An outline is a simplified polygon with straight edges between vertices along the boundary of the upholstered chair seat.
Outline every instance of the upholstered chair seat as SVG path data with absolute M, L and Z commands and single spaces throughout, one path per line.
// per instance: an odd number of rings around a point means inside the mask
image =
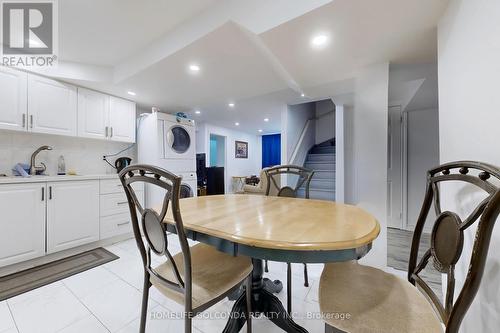
M 375 268 L 352 262 L 326 264 L 320 280 L 319 293 L 320 310 L 325 323 L 342 331 L 353 333 L 434 333 L 443 332 L 442 325 L 431 305 L 417 288 L 407 281 Z M 354 287 L 357 292 L 352 292 Z
M 218 251 L 213 247 L 203 244 L 199 244 L 190 248 L 192 269 L 192 300 L 194 308 L 202 307 L 213 299 L 217 299 L 229 290 L 242 283 L 252 271 L 252 266 L 251 259 L 247 257 L 235 257 Z M 165 287 L 153 274 L 150 279 L 152 284 L 163 294 L 167 297 L 184 306 L 185 298 L 183 294 L 172 289 Z M 175 281 L 175 277 L 171 262 L 167 261 L 154 269 L 162 277 L 170 281 Z M 182 253 L 172 256 L 182 278 L 185 279 L 184 268 L 184 257 Z

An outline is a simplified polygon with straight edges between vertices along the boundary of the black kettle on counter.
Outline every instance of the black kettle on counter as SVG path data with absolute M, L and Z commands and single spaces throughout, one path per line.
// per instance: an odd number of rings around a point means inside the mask
M 123 169 L 131 164 L 132 159 L 128 157 L 120 157 L 115 160 L 115 168 L 117 169 L 117 173 L 118 173 Z

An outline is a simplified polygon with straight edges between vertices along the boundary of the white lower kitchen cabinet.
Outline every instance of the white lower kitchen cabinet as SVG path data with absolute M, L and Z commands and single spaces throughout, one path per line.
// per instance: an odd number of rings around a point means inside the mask
M 131 216 L 129 212 L 118 214 L 102 217 L 101 216 L 100 229 L 100 238 L 103 239 L 114 237 L 120 235 L 131 233 L 133 232 L 132 224 L 131 220 Z
M 99 180 L 91 180 L 89 181 L 75 181 L 47 183 L 47 253 L 52 253 L 64 250 L 99 240 Z
M 46 183 L 36 183 L 34 184 L 12 184 L 0 186 L 0 211 L 2 214 L 0 221 L 0 267 L 24 261 L 45 255 L 45 231 Z
M 117 179 L 100 180 L 100 240 L 133 232 L 130 213 L 127 198 L 121 182 Z M 140 183 L 134 183 L 132 185 L 139 203 L 144 207 L 144 184 Z M 138 212 L 138 217 L 140 220 L 140 213 Z

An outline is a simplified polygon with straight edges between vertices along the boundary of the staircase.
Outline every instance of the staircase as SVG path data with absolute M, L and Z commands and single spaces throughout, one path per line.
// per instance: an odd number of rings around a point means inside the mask
M 310 199 L 328 200 L 335 201 L 335 140 L 332 139 L 314 146 L 308 153 L 304 167 L 314 170 L 315 172 L 311 181 L 310 188 Z M 305 191 L 304 187 L 299 190 L 299 196 L 304 196 Z

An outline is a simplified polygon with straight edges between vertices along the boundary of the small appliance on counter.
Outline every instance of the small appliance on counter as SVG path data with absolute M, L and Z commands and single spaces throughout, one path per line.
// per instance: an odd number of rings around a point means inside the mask
M 123 169 L 131 164 L 132 159 L 128 157 L 120 157 L 115 160 L 115 168 L 117 169 L 117 173 L 118 173 Z

